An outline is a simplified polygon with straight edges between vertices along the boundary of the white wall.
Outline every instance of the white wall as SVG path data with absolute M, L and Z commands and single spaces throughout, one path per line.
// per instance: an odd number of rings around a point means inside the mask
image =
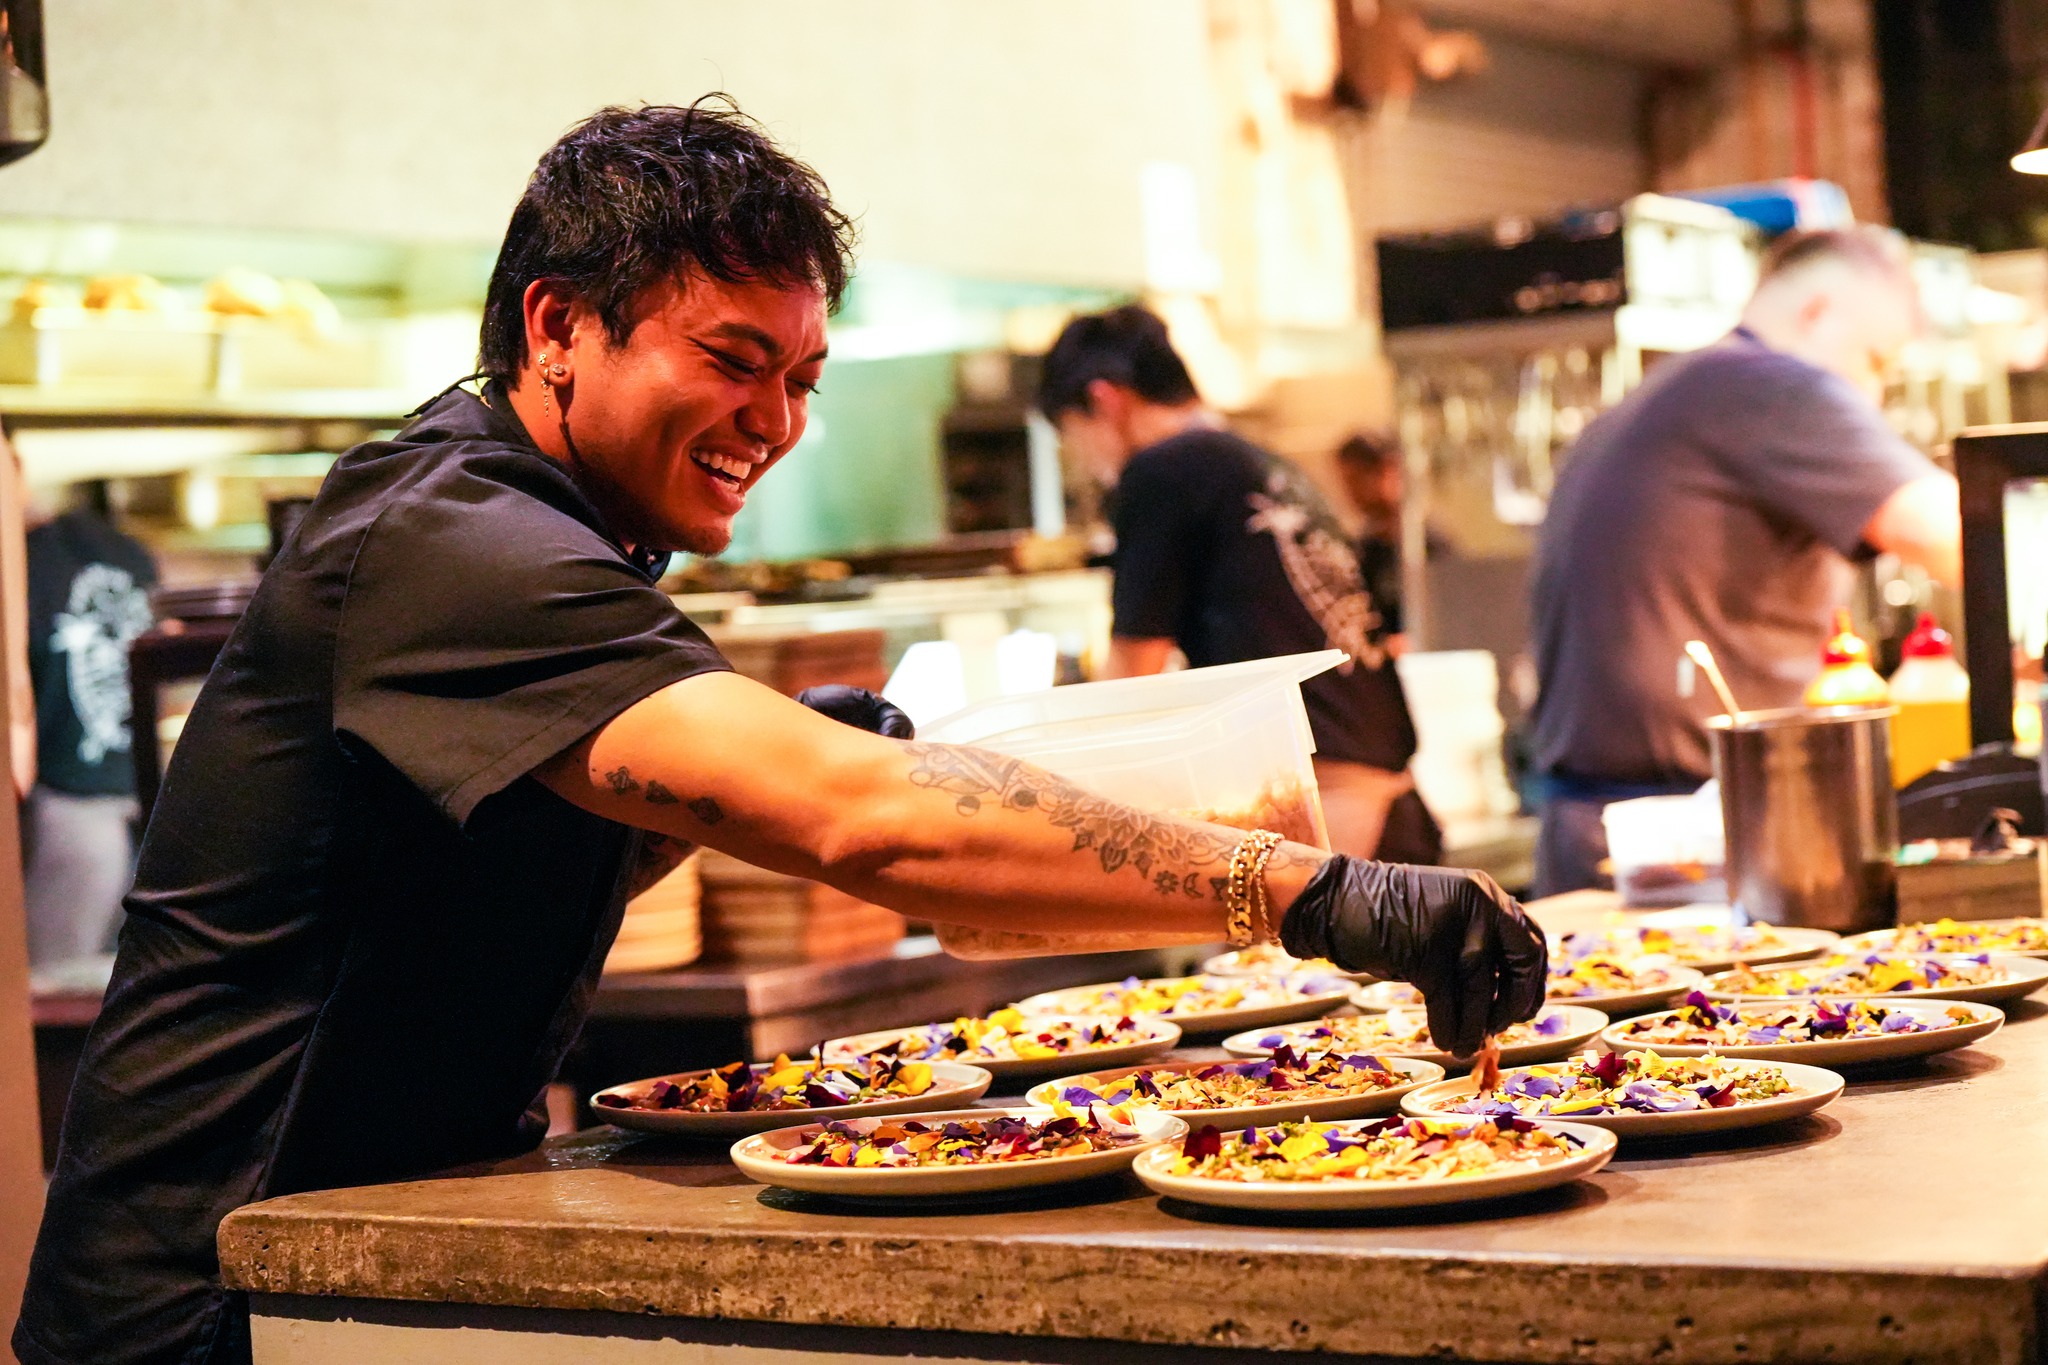
M 864 255 L 990 276 L 1125 285 L 1142 279 L 1138 168 L 1149 159 L 1189 161 L 1213 197 L 1214 163 L 1204 7 L 1193 0 L 618 0 L 566 4 L 527 0 L 60 0 L 47 8 L 54 133 L 48 147 L 0 175 L 0 213 L 351 231 L 422 239 L 495 241 L 537 155 L 569 123 L 605 102 L 682 101 L 722 87 L 819 169 L 864 227 Z
M 1482 34 L 1491 60 L 1487 71 L 1439 85 L 1423 85 L 1403 120 L 1380 119 L 1357 140 L 1361 186 L 1355 212 L 1362 230 L 1372 233 L 1461 226 L 1508 214 L 1542 215 L 1572 204 L 1614 203 L 1648 188 L 1648 169 L 1639 131 L 1646 72 L 1634 64 L 1488 31 Z

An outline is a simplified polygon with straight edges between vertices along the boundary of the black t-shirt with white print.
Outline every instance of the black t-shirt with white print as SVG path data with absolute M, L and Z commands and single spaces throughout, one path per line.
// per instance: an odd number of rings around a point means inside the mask
M 74 795 L 126 796 L 134 793 L 128 647 L 153 624 L 147 591 L 157 582 L 154 564 L 145 546 L 118 531 L 96 512 L 75 509 L 29 530 L 26 537 L 28 590 L 28 658 L 36 706 L 39 784 Z
M 193 707 L 144 838 L 110 988 L 80 1061 L 13 1347 L 29 1365 L 229 1365 L 249 1359 L 245 1312 L 217 1282 L 216 1227 L 234 1207 L 278 1194 L 402 1179 L 531 1147 L 543 1132 L 530 1109 L 579 1027 L 622 910 L 623 875 L 636 833 L 569 804 L 529 776 L 536 767 L 662 686 L 729 665 L 616 540 L 564 466 L 542 454 L 510 414 L 452 390 L 397 436 L 344 454 L 264 578 Z
M 1380 646 L 1385 628 L 1363 583 L 1354 547 L 1320 493 L 1298 468 L 1237 436 L 1198 428 L 1146 447 L 1130 459 L 1115 490 L 1114 632 L 1121 637 L 1172 638 L 1196 668 L 1335 647 L 1352 656 L 1347 664 L 1307 681 L 1302 688 L 1319 756 L 1402 771 L 1415 753 L 1415 731 L 1395 665 Z

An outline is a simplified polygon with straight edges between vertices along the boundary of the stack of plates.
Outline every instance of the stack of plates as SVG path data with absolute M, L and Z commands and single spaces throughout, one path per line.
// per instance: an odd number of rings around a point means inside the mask
M 904 934 L 904 918 L 815 882 L 762 869 L 709 849 L 702 852 L 704 950 L 707 960 L 746 964 L 846 958 L 885 948 Z
M 603 969 L 608 974 L 670 970 L 697 960 L 701 952 L 699 855 L 693 855 L 628 904 L 617 936 Z

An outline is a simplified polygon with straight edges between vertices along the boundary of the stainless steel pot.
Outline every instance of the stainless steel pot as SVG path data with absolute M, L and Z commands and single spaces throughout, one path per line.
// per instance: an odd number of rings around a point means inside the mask
M 1893 924 L 1896 914 L 1897 804 L 1891 781 L 1889 726 L 1894 706 L 1779 709 L 1707 721 L 1724 814 L 1729 899 L 1751 919 L 1768 923 L 1854 932 Z

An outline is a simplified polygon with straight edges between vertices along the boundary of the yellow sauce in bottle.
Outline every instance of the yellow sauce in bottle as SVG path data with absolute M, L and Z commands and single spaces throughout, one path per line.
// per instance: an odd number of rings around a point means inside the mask
M 1839 608 L 1835 618 L 1836 634 L 1823 646 L 1823 669 L 1804 693 L 1804 703 L 1810 707 L 1821 707 L 1886 704 L 1890 698 L 1886 682 L 1871 665 L 1869 647 L 1852 631 L 1849 611 Z

